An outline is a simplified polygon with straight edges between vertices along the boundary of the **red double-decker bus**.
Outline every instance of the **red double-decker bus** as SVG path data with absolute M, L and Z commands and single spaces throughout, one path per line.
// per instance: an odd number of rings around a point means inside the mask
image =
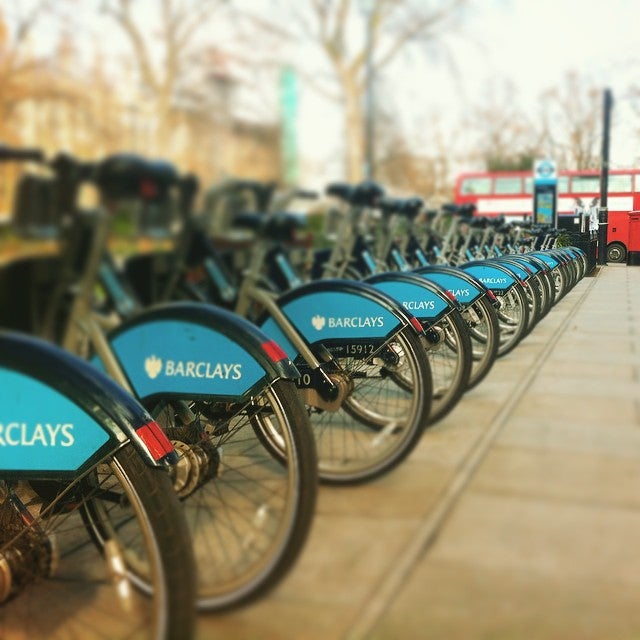
M 533 173 L 526 172 L 479 172 L 462 174 L 456 179 L 454 200 L 457 204 L 474 203 L 477 216 L 493 216 L 502 215 L 515 221 L 521 221 L 533 215 Z M 640 252 L 640 181 L 640 169 L 615 170 L 609 171 L 608 186 L 608 203 L 607 261 L 612 262 L 626 262 L 630 252 Z M 580 221 L 576 216 L 576 204 L 580 202 L 587 207 L 600 198 L 600 175 L 598 171 L 558 171 L 557 186 L 558 227 L 580 230 Z

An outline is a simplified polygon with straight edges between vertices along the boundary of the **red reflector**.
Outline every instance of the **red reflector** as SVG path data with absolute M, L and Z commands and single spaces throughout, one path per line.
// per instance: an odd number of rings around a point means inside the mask
M 174 451 L 173 445 L 169 440 L 166 435 L 155 421 L 151 421 L 137 429 L 136 432 L 149 451 L 154 460 L 159 460 L 168 454 Z
M 411 319 L 411 323 L 418 333 L 422 334 L 424 330 L 422 325 L 418 319 L 412 315 Z
M 457 299 L 455 295 L 450 291 L 446 290 L 445 292 L 450 301 L 454 303 L 457 303 Z
M 158 192 L 157 186 L 152 180 L 146 179 L 142 179 L 139 185 L 139 192 L 141 197 L 150 199 L 156 197 Z
M 266 353 L 269 358 L 275 363 L 288 358 L 288 357 L 284 350 L 274 341 L 268 341 L 261 345 L 263 349 Z
M 487 295 L 493 303 L 493 301 L 496 301 L 496 297 L 492 290 L 488 289 L 487 290 Z
M 187 282 L 194 284 L 200 283 L 204 280 L 205 276 L 205 272 L 203 266 L 198 266 L 194 268 L 187 271 L 185 275 Z

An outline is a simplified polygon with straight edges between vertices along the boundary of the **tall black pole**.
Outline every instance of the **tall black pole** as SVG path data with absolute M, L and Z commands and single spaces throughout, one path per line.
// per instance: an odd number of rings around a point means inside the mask
M 375 135 L 375 121 L 374 117 L 375 107 L 374 82 L 373 45 L 373 6 L 368 6 L 365 14 L 367 19 L 366 32 L 366 47 L 365 92 L 365 125 L 364 129 L 365 145 L 365 178 L 372 180 L 375 176 L 375 149 L 374 145 Z
M 607 264 L 606 255 L 607 248 L 608 216 L 608 186 L 609 164 L 610 122 L 610 117 L 613 101 L 612 94 L 610 89 L 605 89 L 603 96 L 603 130 L 601 160 L 600 187 L 599 224 L 598 231 L 598 264 L 603 265 Z

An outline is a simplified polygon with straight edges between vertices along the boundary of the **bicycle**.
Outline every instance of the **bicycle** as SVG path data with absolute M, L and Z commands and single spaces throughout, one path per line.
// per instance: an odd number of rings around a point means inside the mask
M 296 224 L 295 219 L 285 216 L 243 215 L 235 221 L 250 227 L 264 240 L 253 248 L 250 263 L 235 282 L 200 221 L 196 219 L 189 202 L 182 202 L 182 230 L 175 249 L 164 255 L 144 255 L 126 260 L 124 272 L 139 298 L 147 302 L 171 299 L 187 299 L 220 304 L 254 320 L 263 331 L 280 345 L 299 369 L 298 390 L 307 407 L 318 453 L 318 470 L 321 481 L 337 484 L 348 484 L 368 481 L 394 469 L 416 446 L 429 413 L 431 398 L 431 381 L 429 364 L 420 343 L 421 325 L 394 300 L 369 285 L 336 279 L 300 286 L 281 296 L 265 285 L 261 270 L 267 243 L 290 236 Z
M 0 635 L 6 640 L 22 638 L 63 640 L 81 637 L 118 639 L 136 637 L 158 640 L 193 637 L 195 621 L 195 567 L 187 524 L 165 468 L 176 457 L 172 446 L 152 418 L 131 396 L 88 364 L 48 343 L 14 332 L 0 331 Z
M 448 339 L 439 341 L 429 352 L 437 388 L 442 390 L 433 416 L 438 420 L 454 407 L 463 392 L 475 386 L 488 374 L 497 356 L 498 334 L 495 297 L 475 278 L 456 269 L 441 267 L 437 269 L 429 264 L 418 247 L 414 232 L 414 221 L 421 211 L 424 202 L 418 198 L 403 199 L 383 197 L 383 190 L 375 185 L 365 183 L 360 187 L 351 188 L 347 185 L 330 185 L 326 191 L 350 205 L 344 213 L 337 234 L 338 241 L 324 256 L 320 255 L 314 266 L 316 274 L 320 272 L 328 273 L 345 271 L 360 277 L 390 270 L 417 275 L 430 284 L 431 292 L 447 293 L 450 310 L 445 321 L 427 313 L 420 314 L 425 326 L 431 326 Z M 413 266 L 405 257 L 406 247 L 413 244 Z M 374 207 L 379 214 L 377 220 L 365 213 L 365 207 Z M 357 192 L 363 188 L 372 191 L 372 197 L 362 199 Z M 404 247 L 396 241 L 404 236 Z M 378 240 L 368 243 L 367 235 Z M 373 219 L 376 228 L 371 228 Z
M 96 302 L 96 283 L 113 275 L 104 254 L 110 217 L 105 210 L 81 211 L 76 204 L 76 192 L 83 181 L 99 182 L 103 189 L 139 195 L 139 189 L 165 188 L 173 175 L 167 166 L 126 162 L 126 158 L 109 158 L 97 163 L 81 163 L 67 156 L 58 156 L 49 163 L 54 174 L 48 185 L 48 200 L 56 206 L 62 248 L 58 255 L 19 261 L 0 271 L 0 324 L 34 332 L 91 361 L 139 399 L 171 439 L 180 456 L 172 474 L 173 487 L 181 500 L 193 541 L 198 567 L 197 606 L 205 610 L 220 610 L 252 601 L 279 582 L 298 558 L 311 527 L 317 490 L 317 466 L 314 444 L 304 406 L 300 403 L 293 379 L 300 375 L 279 346 L 253 325 L 230 313 L 205 305 L 175 304 L 142 311 L 120 296 L 119 304 L 101 310 Z M 268 443 L 275 437 L 279 441 L 278 457 Z
M 380 230 L 377 236 L 383 240 L 383 247 L 372 248 L 367 236 L 373 235 L 370 222 L 373 208 L 381 212 L 381 219 L 385 221 L 398 201 L 383 198 L 383 189 L 376 183 L 366 182 L 353 186 L 341 183 L 330 184 L 326 190 L 328 194 L 348 204 L 348 209 L 342 216 L 336 234 L 338 241 L 328 250 L 316 253 L 310 276 L 315 279 L 340 276 L 371 284 L 395 298 L 418 318 L 425 330 L 426 339 L 422 341 L 431 365 L 434 393 L 428 424 L 433 424 L 440 420 L 454 408 L 469 385 L 472 367 L 472 351 L 469 333 L 461 312 L 462 308 L 448 291 L 422 273 L 400 270 L 390 271 L 382 257 L 387 255 L 387 229 Z M 286 281 L 286 273 L 282 268 L 284 257 L 281 251 L 276 260 L 271 256 L 270 271 L 272 279 L 279 283 Z

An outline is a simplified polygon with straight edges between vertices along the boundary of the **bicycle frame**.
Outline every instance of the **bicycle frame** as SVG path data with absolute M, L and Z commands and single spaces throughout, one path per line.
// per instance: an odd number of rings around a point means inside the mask
M 262 287 L 262 266 L 268 250 L 266 243 L 258 241 L 252 251 L 251 258 L 238 287 L 233 286 L 227 279 L 216 251 L 210 243 L 204 241 L 200 275 L 205 278 L 220 300 L 234 301 L 233 309 L 240 315 L 247 315 L 253 303 L 262 308 L 261 316 L 256 319 L 258 327 L 272 340 L 279 345 L 296 365 L 315 372 L 311 380 L 305 375 L 306 383 L 299 378 L 297 385 L 302 388 L 317 387 L 321 407 L 325 409 L 330 405 L 337 411 L 341 404 L 328 401 L 339 391 L 325 371 L 332 356 L 320 343 L 339 343 L 338 349 L 351 349 L 354 357 L 375 357 L 377 350 L 395 333 L 405 327 L 422 334 L 422 327 L 415 317 L 384 293 L 369 285 L 346 280 L 327 280 L 323 282 L 301 285 L 281 296 Z M 188 286 L 189 294 L 205 302 L 207 297 L 199 294 L 195 288 Z M 369 341 L 366 353 L 355 349 L 352 345 L 361 344 L 363 340 Z M 199 233 L 197 229 L 187 227 L 187 233 Z M 183 248 L 188 247 L 189 239 L 182 243 Z M 307 403 L 313 405 L 314 401 L 307 396 Z M 338 317 L 338 326 L 331 326 Z M 179 264 L 172 269 L 186 266 Z
M 159 395 L 172 395 L 181 399 L 210 397 L 235 398 L 249 397 L 266 383 L 280 378 L 295 379 L 300 374 L 278 346 L 250 323 L 230 313 L 212 306 L 178 303 L 133 314 L 138 305 L 119 284 L 118 277 L 103 258 L 108 222 L 104 214 L 97 213 L 81 221 L 89 227 L 91 242 L 82 276 L 75 288 L 62 342 L 62 347 L 80 354 L 88 348 L 94 352 L 93 362 L 105 370 L 112 378 L 144 400 Z M 132 318 L 124 321 L 97 313 L 93 308 L 94 286 L 99 277 L 110 295 L 118 301 L 118 307 L 131 310 Z M 45 322 L 45 334 L 52 336 L 56 303 L 54 298 L 51 313 Z M 171 342 L 165 338 L 171 334 Z

